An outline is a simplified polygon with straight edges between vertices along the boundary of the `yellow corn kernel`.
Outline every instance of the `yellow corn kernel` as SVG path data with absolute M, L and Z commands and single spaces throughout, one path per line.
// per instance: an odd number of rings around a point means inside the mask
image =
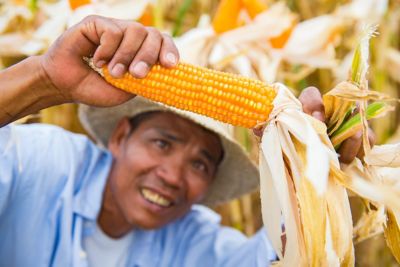
M 175 68 L 165 68 L 155 64 L 144 79 L 138 79 L 127 73 L 121 78 L 115 78 L 110 75 L 107 66 L 103 67 L 103 74 L 107 82 L 121 89 L 167 105 L 173 106 L 180 109 L 194 112 L 237 126 L 252 128 L 267 120 L 273 107 L 273 103 L 276 93 L 274 89 L 260 81 L 244 77 L 234 74 L 217 71 L 184 63 L 179 63 Z

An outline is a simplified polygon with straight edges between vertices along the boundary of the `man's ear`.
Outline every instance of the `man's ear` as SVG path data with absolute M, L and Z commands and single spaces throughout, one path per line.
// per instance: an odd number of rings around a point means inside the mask
M 122 142 L 124 142 L 129 135 L 130 129 L 131 128 L 129 120 L 126 116 L 120 120 L 115 128 L 112 133 L 110 138 L 109 139 L 108 144 L 108 148 L 114 156 L 118 155 L 121 146 L 120 146 Z

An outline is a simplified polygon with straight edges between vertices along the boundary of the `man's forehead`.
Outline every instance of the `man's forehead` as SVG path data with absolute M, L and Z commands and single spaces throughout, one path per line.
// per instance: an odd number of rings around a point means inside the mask
M 191 127 L 201 129 L 204 131 L 216 136 L 218 138 L 219 138 L 217 134 L 206 128 L 202 125 L 192 120 L 170 111 L 162 111 L 158 110 L 156 111 L 152 111 L 139 114 L 131 118 L 130 120 L 133 121 L 138 118 L 143 117 L 142 122 L 156 121 L 155 124 L 163 128 L 172 128 L 170 129 L 176 128 L 179 130 L 180 123 L 184 123 L 186 127 Z
M 153 121 L 153 127 L 157 128 L 160 130 L 166 130 L 170 129 L 170 130 L 178 133 L 182 133 L 188 131 L 192 131 L 199 130 L 202 132 L 212 136 L 215 138 L 220 139 L 218 135 L 212 131 L 206 128 L 202 125 L 192 120 L 175 113 L 167 111 L 163 112 L 159 112 L 147 119 Z

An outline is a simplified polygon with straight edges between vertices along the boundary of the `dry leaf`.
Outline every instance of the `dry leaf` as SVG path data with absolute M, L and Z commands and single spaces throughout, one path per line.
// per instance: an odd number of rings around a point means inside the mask
M 400 70 L 400 53 L 399 51 L 392 48 L 388 48 L 385 52 L 384 50 L 385 56 L 385 60 L 386 62 L 385 67 L 389 74 L 392 79 L 398 82 L 400 82 L 400 74 L 399 76 Z
M 336 166 L 339 165 L 336 155 L 326 133 L 326 129 L 315 119 L 303 113 L 299 102 L 285 86 L 274 84 L 278 94 L 274 101 L 274 108 L 264 132 L 261 142 L 260 163 L 261 194 L 263 213 L 268 215 L 263 216 L 264 222 L 275 249 L 280 249 L 280 235 L 279 226 L 273 220 L 280 221 L 280 212 L 275 208 L 274 213 L 276 217 L 271 217 L 266 208 L 273 209 L 270 205 L 278 204 L 282 214 L 286 231 L 287 242 L 284 255 L 278 254 L 283 266 L 335 266 L 339 265 L 350 266 L 354 263 L 354 256 L 352 242 L 352 223 L 349 203 L 345 189 L 332 180 L 328 182 L 330 173 L 329 161 L 336 161 Z M 340 220 L 333 216 L 333 213 L 341 214 Z
M 336 16 L 325 15 L 304 21 L 298 24 L 294 29 L 282 51 L 282 57 L 287 61 L 294 64 L 304 64 L 316 67 L 332 67 L 336 65 L 334 46 L 335 36 L 337 35 L 341 22 Z
M 331 169 L 334 176 L 335 180 L 344 185 L 345 187 L 354 192 L 358 195 L 372 202 L 385 205 L 386 207 L 396 211 L 400 211 L 400 190 L 397 189 L 383 183 L 374 176 L 369 173 L 372 170 L 365 169 L 361 162 L 356 158 L 353 162 L 344 168 L 344 171 L 342 171 L 336 167 L 332 167 Z
M 360 21 L 364 23 L 377 23 L 382 17 L 388 9 L 388 0 L 353 0 L 349 4 L 341 6 L 338 9 L 335 13 L 339 16 L 354 19 Z
M 385 210 L 383 205 L 380 205 L 377 210 L 369 210 L 363 213 L 361 217 L 357 222 L 353 230 L 354 234 L 354 242 L 357 243 L 361 242 L 365 240 L 383 232 L 383 224 L 386 220 Z
M 400 234 L 399 225 L 397 220 L 393 213 L 389 210 L 388 210 L 386 214 L 387 214 L 387 221 L 384 227 L 384 231 L 385 237 L 387 243 L 398 263 L 400 263 Z
M 390 97 L 383 93 L 375 91 L 369 90 L 360 90 L 360 88 L 350 82 L 341 82 L 326 94 L 328 96 L 333 96 L 347 100 L 354 101 L 365 101 L 363 100 L 371 101 L 375 101 L 379 100 L 384 101 L 398 101 L 398 99 Z
M 395 167 L 400 168 L 400 143 L 395 144 L 379 145 L 373 147 L 369 154 L 364 157 L 364 160 L 367 164 L 375 166 L 386 167 Z

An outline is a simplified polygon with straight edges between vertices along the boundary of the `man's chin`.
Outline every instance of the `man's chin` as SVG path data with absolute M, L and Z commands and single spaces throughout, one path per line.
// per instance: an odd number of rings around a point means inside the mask
M 165 218 L 155 217 L 156 216 L 151 216 L 151 214 L 143 214 L 143 216 L 137 217 L 137 213 L 136 216 L 132 216 L 130 220 L 129 221 L 131 225 L 132 225 L 134 229 L 149 230 L 156 230 L 166 225 L 172 221 L 165 221 L 164 222 Z

